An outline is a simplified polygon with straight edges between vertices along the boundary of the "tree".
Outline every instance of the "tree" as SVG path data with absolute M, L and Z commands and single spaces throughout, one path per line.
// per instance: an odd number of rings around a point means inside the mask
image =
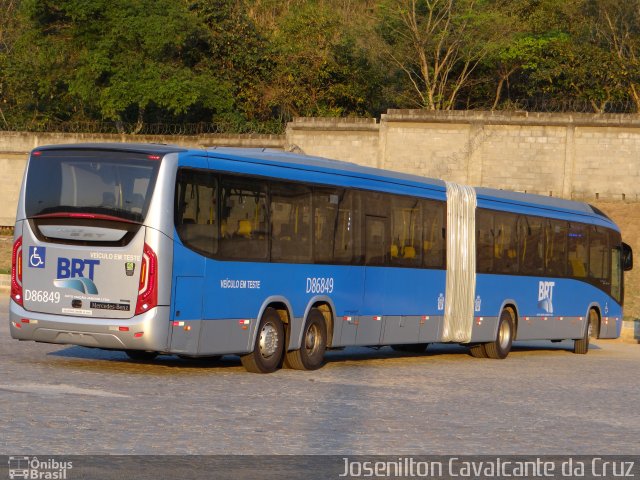
M 323 2 L 314 0 L 282 6 L 263 17 L 271 45 L 270 56 L 273 62 L 273 68 L 263 87 L 265 108 L 285 121 L 297 116 L 327 116 L 370 115 L 380 97 L 379 80 L 380 76 L 374 69 L 367 56 L 367 51 L 359 45 L 341 16 L 335 2 Z M 274 14 L 279 19 L 273 24 Z
M 430 110 L 451 109 L 456 107 L 456 100 L 462 89 L 469 85 L 477 68 L 497 46 L 496 40 L 503 34 L 499 5 L 489 2 L 470 0 L 388 0 L 378 9 L 379 31 L 386 47 L 384 54 L 390 59 L 392 63 L 403 71 L 411 87 L 418 106 Z
M 634 103 L 636 112 L 640 111 L 640 0 L 627 0 L 623 1 L 611 0 L 590 0 L 589 5 L 593 18 L 591 26 L 596 41 L 600 42 L 612 55 L 616 65 L 617 80 L 625 85 L 630 97 Z

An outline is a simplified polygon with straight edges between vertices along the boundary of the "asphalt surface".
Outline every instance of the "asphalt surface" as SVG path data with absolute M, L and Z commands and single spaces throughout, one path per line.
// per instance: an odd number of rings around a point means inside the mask
M 61 454 L 261 454 L 510 455 L 575 455 L 640 454 L 640 345 L 609 340 L 596 342 L 586 356 L 571 353 L 572 342 L 517 342 L 507 360 L 474 359 L 460 346 L 431 345 L 426 354 L 418 356 L 397 353 L 389 349 L 352 348 L 328 353 L 326 366 L 315 372 L 283 370 L 267 375 L 248 374 L 234 355 L 210 363 L 163 356 L 151 363 L 135 363 L 121 353 L 69 346 L 14 341 L 8 334 L 8 291 L 1 290 L 0 303 L 0 455 Z

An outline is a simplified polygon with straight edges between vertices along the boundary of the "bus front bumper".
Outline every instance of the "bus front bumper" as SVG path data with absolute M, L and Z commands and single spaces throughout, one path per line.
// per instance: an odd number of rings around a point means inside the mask
M 159 306 L 143 314 L 126 319 L 92 318 L 47 314 L 28 311 L 11 300 L 10 305 L 10 331 L 12 338 L 20 340 L 28 340 L 47 343 L 76 345 L 108 349 L 125 350 L 144 350 L 161 352 L 168 351 L 170 327 L 168 306 Z

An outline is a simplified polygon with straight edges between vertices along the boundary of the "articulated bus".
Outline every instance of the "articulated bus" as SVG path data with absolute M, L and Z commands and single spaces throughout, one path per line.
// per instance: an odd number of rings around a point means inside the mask
M 30 155 L 20 195 L 15 230 L 11 284 L 10 331 L 15 339 L 125 351 L 133 359 L 151 360 L 160 353 L 188 357 L 239 356 L 247 371 L 269 373 L 280 367 L 311 370 L 322 366 L 326 349 L 350 346 L 390 346 L 399 351 L 422 352 L 433 342 L 465 344 L 473 357 L 506 358 L 514 340 L 573 340 L 575 353 L 587 353 L 590 338 L 615 338 L 621 333 L 624 271 L 632 267 L 632 250 L 621 241 L 620 231 L 606 215 L 588 204 L 548 197 L 467 186 L 326 159 L 259 149 L 222 148 L 194 150 L 162 145 L 123 144 L 84 144 L 38 147 Z

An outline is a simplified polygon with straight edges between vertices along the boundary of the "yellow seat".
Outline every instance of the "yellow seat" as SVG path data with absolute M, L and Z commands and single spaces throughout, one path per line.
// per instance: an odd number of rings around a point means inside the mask
M 399 250 L 397 245 L 393 244 L 392 244 L 390 248 L 391 258 L 397 258 L 399 254 Z
M 245 238 L 250 238 L 252 233 L 252 229 L 251 222 L 248 220 L 240 220 L 238 223 L 238 227 L 237 234 L 240 236 L 247 237 Z
M 586 277 L 586 269 L 584 264 L 580 259 L 576 258 L 569 258 L 572 271 L 572 275 L 575 277 L 582 277 L 580 278 Z
M 414 247 L 412 246 L 405 246 L 404 249 L 404 253 L 403 257 L 406 259 L 414 259 L 416 256 L 416 252 Z

